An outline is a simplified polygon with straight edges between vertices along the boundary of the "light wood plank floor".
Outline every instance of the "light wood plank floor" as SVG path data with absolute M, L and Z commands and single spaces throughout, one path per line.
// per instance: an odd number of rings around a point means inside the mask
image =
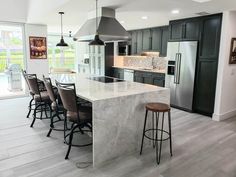
M 236 118 L 221 122 L 213 122 L 210 118 L 173 109 L 172 114 L 173 144 L 173 151 L 174 155 L 171 159 L 169 155 L 168 143 L 164 144 L 164 150 L 162 154 L 161 164 L 158 167 L 155 162 L 155 153 L 153 149 L 144 150 L 143 155 L 139 156 L 138 152 L 117 159 L 99 168 L 92 168 L 91 164 L 92 158 L 92 151 L 91 147 L 81 148 L 72 148 L 69 160 L 63 160 L 68 147 L 63 143 L 62 132 L 53 132 L 50 138 L 46 137 L 48 129 L 48 120 L 36 120 L 34 128 L 29 127 L 32 119 L 26 119 L 27 109 L 29 98 L 20 98 L 8 100 L 0 100 L 0 177 L 21 177 L 26 176 L 49 177 L 74 177 L 78 176 L 93 177 L 236 177 Z

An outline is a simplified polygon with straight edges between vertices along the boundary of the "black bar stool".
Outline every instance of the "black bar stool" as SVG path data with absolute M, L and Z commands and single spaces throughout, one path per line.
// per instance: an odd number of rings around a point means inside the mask
M 171 115 L 170 111 L 171 109 L 169 105 L 162 103 L 149 103 L 145 105 L 146 111 L 146 112 L 145 116 L 143 132 L 141 145 L 140 156 L 142 153 L 143 147 L 144 137 L 149 139 L 153 141 L 153 147 L 156 147 L 156 159 L 158 165 L 160 163 L 162 146 L 162 142 L 168 140 L 170 141 L 170 153 L 172 157 L 172 143 L 171 124 Z M 150 111 L 153 113 L 152 116 L 152 128 L 148 129 L 146 129 L 147 119 L 148 115 L 148 111 Z M 165 113 L 168 113 L 168 123 L 169 131 L 164 130 L 164 127 Z M 159 123 L 159 116 L 161 112 L 162 114 L 161 128 L 160 129 L 158 125 Z M 156 123 L 154 126 L 154 114 L 155 112 Z M 167 138 L 163 138 L 163 136 L 164 132 L 167 136 Z M 152 137 L 151 137 L 147 134 L 149 133 L 152 132 Z M 161 135 L 160 138 L 158 137 L 159 131 Z

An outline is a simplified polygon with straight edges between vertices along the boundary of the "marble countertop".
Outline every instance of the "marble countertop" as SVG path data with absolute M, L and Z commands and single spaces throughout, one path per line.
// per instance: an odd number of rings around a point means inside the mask
M 113 68 L 128 69 L 138 71 L 148 72 L 155 73 L 160 73 L 165 74 L 166 72 L 166 70 L 152 69 L 148 69 L 137 67 L 133 67 L 129 66 L 131 67 L 127 66 L 113 66 Z
M 55 80 L 56 80 L 63 83 L 75 83 L 76 87 L 76 91 L 78 96 L 92 102 L 100 100 L 126 96 L 140 94 L 150 92 L 156 92 L 168 89 L 151 85 L 127 81 L 110 83 L 104 83 L 92 80 L 90 80 L 88 75 L 74 74 L 53 74 L 49 76 L 51 77 L 53 84 Z

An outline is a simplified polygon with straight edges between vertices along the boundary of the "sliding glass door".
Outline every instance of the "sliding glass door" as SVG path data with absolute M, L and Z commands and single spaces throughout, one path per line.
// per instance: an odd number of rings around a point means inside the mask
M 24 33 L 23 29 L 23 25 L 13 24 L 9 23 L 0 23 L 0 86 L 1 84 L 0 91 L 0 99 L 4 98 L 20 96 L 25 94 L 25 83 L 22 77 L 21 73 L 21 69 L 25 69 L 24 41 L 23 34 Z

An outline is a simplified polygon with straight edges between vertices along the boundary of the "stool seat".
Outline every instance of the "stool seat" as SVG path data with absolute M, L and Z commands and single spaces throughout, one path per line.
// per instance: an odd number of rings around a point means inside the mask
M 159 102 L 155 103 L 150 103 L 146 104 L 146 109 L 153 112 L 166 112 L 170 111 L 170 106 L 166 104 L 162 103 L 157 103 Z

